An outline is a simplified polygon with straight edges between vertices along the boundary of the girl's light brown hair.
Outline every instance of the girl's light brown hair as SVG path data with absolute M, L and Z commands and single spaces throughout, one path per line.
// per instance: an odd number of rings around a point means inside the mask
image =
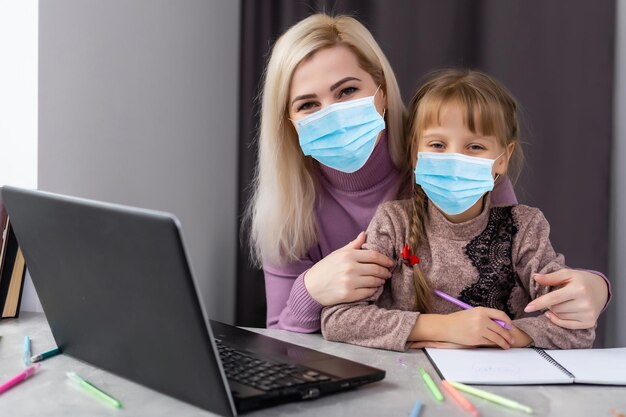
M 417 162 L 418 148 L 422 133 L 429 127 L 440 124 L 441 111 L 449 104 L 460 105 L 464 110 L 464 123 L 472 133 L 487 136 L 495 136 L 500 144 L 506 149 L 509 145 L 514 144 L 510 165 L 517 176 L 523 160 L 523 155 L 520 145 L 517 103 L 509 91 L 495 79 L 479 71 L 467 70 L 447 69 L 434 72 L 428 76 L 427 80 L 416 93 L 410 103 L 408 124 L 409 148 L 407 165 L 414 168 Z M 427 219 L 427 198 L 421 187 L 412 180 L 412 211 L 409 238 L 409 244 L 414 254 L 426 238 L 425 223 Z M 418 263 L 413 268 L 418 310 L 427 312 L 430 308 L 430 290 Z

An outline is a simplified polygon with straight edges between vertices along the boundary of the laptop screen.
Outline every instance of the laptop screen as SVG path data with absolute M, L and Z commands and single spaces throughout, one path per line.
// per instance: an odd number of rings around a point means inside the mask
M 2 196 L 34 284 L 57 344 L 64 353 L 169 395 L 222 415 L 234 415 L 235 409 L 216 351 L 208 320 L 192 276 L 176 218 L 169 214 L 11 187 L 3 187 Z

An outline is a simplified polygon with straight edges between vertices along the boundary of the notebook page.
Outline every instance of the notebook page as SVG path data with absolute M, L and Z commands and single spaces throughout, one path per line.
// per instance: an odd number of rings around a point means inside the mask
M 468 349 L 439 349 L 427 348 L 426 351 L 445 379 L 458 382 L 472 384 L 501 385 L 554 384 L 573 383 L 572 379 L 542 357 L 534 349 L 524 348 L 507 350 L 486 348 Z
M 575 382 L 580 383 L 612 385 L 626 385 L 626 348 L 613 348 L 609 349 L 587 349 L 565 350 L 546 350 L 547 353 L 570 372 L 575 375 Z

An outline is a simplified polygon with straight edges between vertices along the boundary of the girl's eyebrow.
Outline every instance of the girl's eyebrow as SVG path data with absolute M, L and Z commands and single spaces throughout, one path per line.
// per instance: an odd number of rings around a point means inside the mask
M 478 135 L 468 139 L 471 140 L 486 140 L 491 142 L 496 141 L 497 141 L 497 137 L 496 139 L 495 136 L 482 136 Z

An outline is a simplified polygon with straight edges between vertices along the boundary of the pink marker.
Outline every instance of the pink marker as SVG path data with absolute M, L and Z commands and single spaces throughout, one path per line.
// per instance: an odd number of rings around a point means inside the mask
M 28 378 L 32 376 L 39 368 L 41 364 L 38 364 L 31 366 L 20 373 L 16 376 L 12 378 L 0 385 L 0 394 L 1 394 L 7 391 L 11 388 Z
M 444 299 L 466 310 L 474 308 L 474 307 L 443 292 L 438 290 L 434 290 L 435 294 Z M 493 319 L 497 324 L 506 329 L 509 330 L 513 327 L 501 320 Z

